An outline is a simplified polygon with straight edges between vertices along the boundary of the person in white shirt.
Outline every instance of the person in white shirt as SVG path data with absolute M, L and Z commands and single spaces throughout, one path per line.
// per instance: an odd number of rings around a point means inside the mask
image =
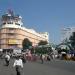
M 15 61 L 14 62 L 13 67 L 17 68 L 16 69 L 16 71 L 17 75 L 21 75 L 23 67 L 23 63 L 21 58 L 20 60 L 20 56 L 17 56 Z

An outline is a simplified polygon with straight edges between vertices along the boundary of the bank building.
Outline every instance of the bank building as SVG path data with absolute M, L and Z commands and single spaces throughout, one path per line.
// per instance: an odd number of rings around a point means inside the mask
M 25 38 L 27 38 L 31 41 L 33 46 L 37 45 L 39 42 L 41 40 L 49 42 L 49 36 L 48 32 L 45 32 L 41 33 L 37 32 L 33 29 L 29 29 L 25 27 L 23 26 L 25 26 L 22 21 L 22 17 L 19 15 L 14 14 L 14 12 L 10 10 L 8 12 L 1 16 L 0 23 L 0 49 L 11 49 L 18 48 L 22 48 L 22 43 Z

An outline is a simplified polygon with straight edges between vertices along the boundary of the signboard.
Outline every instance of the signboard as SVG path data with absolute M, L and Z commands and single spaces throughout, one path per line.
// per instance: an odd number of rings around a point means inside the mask
M 8 44 L 17 44 L 17 40 L 13 39 L 10 39 L 8 42 Z

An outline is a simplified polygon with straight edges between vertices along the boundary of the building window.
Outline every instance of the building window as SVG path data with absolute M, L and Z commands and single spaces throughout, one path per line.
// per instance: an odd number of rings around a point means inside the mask
M 12 33 L 12 36 L 15 32 L 15 29 L 13 28 L 9 28 L 8 32 L 11 36 Z
M 16 34 L 12 33 L 8 33 L 8 36 L 14 36 Z
M 17 25 L 21 25 L 19 23 L 15 23 Z
M 9 21 L 8 20 L 7 24 L 13 24 L 13 22 Z
M 2 23 L 4 25 L 7 23 L 4 23 L 6 22 Z
M 14 30 L 14 28 L 9 28 L 9 30 Z

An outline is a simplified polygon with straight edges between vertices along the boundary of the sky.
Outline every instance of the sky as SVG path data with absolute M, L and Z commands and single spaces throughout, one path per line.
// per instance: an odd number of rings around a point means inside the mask
M 0 0 L 0 17 L 6 12 L 7 12 L 8 9 L 12 9 L 16 15 L 17 14 L 18 14 L 22 16 L 23 22 L 25 27 L 27 28 L 31 28 L 38 32 L 49 32 L 49 41 L 52 43 L 58 44 L 60 42 L 61 36 L 61 30 L 64 28 L 70 27 L 74 27 L 75 25 L 75 0 Z

